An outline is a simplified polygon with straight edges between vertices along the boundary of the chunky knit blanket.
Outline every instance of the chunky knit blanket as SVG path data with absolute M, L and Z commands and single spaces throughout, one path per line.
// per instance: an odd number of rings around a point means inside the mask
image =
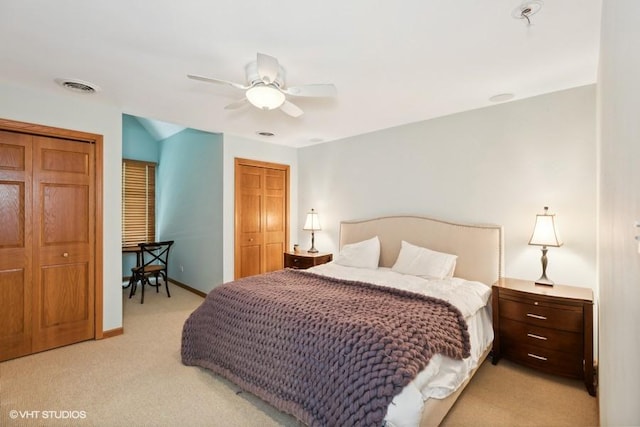
M 324 277 L 298 270 L 281 270 L 228 283 L 214 289 L 188 319 L 183 328 L 181 355 L 184 364 L 201 366 L 225 377 L 310 426 L 381 426 L 391 401 L 427 364 L 432 356 L 438 353 L 457 359 L 467 358 L 471 352 L 466 322 L 458 309 L 445 301 L 376 285 Z

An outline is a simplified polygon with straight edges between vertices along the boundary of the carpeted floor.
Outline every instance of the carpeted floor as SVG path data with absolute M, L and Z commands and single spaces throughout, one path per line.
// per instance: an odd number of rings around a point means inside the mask
M 236 386 L 199 368 L 183 366 L 180 360 L 180 341 L 182 325 L 188 316 L 203 299 L 175 286 L 171 286 L 172 298 L 167 298 L 164 292 L 146 292 L 144 305 L 139 304 L 139 294 L 129 301 L 127 292 L 123 292 L 125 335 L 98 341 L 89 341 L 0 363 L 0 426 L 89 426 L 299 426 L 298 422 L 247 393 L 241 393 Z M 589 396 L 581 382 L 542 375 L 502 360 L 496 367 L 485 361 L 444 422 L 445 426 L 578 426 L 598 425 L 597 400 Z

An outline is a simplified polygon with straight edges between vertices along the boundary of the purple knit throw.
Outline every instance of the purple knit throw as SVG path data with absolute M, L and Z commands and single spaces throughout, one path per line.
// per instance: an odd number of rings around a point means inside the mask
M 467 358 L 470 354 L 470 345 L 466 322 L 459 310 L 448 302 L 407 292 L 364 283 L 329 278 L 298 270 L 282 270 L 224 284 L 211 291 L 201 306 L 194 311 L 184 325 L 182 339 L 182 360 L 185 365 L 201 366 L 221 375 L 285 412 L 290 413 L 309 426 L 381 426 L 390 402 L 428 363 L 433 354 L 439 353 L 455 359 Z

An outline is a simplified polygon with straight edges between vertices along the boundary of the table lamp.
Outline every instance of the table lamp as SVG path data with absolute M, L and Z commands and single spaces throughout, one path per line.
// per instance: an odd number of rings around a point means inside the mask
M 541 285 L 553 286 L 554 282 L 548 279 L 546 275 L 546 270 L 548 261 L 547 256 L 548 246 L 555 247 L 560 247 L 563 243 L 560 239 L 556 230 L 555 223 L 555 214 L 548 214 L 548 207 L 544 207 L 544 214 L 536 214 L 536 221 L 534 227 L 533 233 L 528 244 L 533 245 L 542 246 L 542 255 L 541 259 L 542 267 L 542 276 L 534 283 Z
M 315 248 L 314 241 L 314 232 L 321 229 L 319 221 L 318 213 L 312 208 L 307 214 L 306 220 L 303 229 L 311 232 L 311 248 L 307 251 L 310 253 L 316 253 L 319 251 Z

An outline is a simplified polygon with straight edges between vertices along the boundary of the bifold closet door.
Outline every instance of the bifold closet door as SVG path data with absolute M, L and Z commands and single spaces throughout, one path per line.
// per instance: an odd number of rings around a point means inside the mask
M 94 302 L 95 200 L 95 145 L 62 139 L 0 131 L 0 213 L 2 220 L 0 231 L 0 298 L 3 308 L 0 312 L 0 361 L 93 338 L 95 334 Z
M 288 243 L 288 180 L 289 166 L 241 159 L 236 159 L 235 172 L 235 279 L 282 269 L 284 265 L 283 255 Z
M 0 361 L 31 353 L 32 343 L 32 238 L 32 190 L 32 136 L 10 132 L 0 131 L 0 305 Z
M 95 145 L 53 138 L 34 137 L 33 211 L 34 282 L 33 295 L 33 351 L 35 352 L 94 338 L 94 276 L 93 253 L 95 233 L 95 196 L 94 192 L 95 156 Z

